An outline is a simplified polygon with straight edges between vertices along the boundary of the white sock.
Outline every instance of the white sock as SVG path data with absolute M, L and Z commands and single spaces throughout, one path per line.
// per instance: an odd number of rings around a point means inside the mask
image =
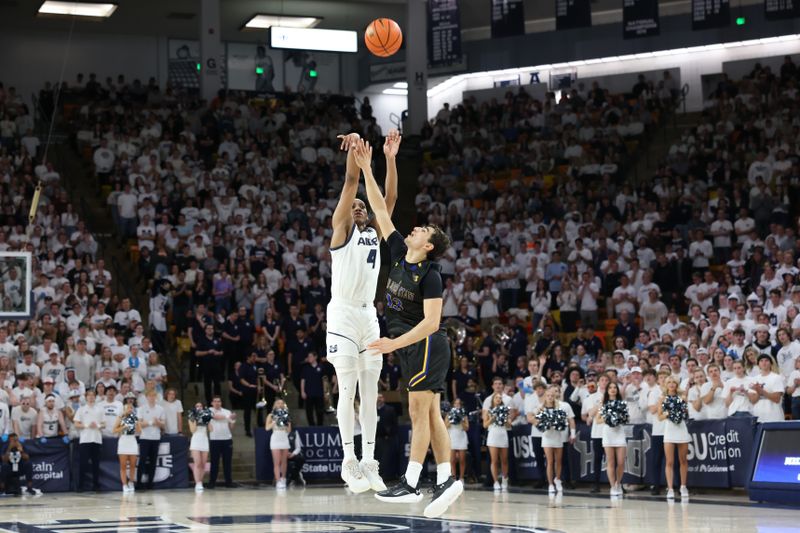
M 422 471 L 422 464 L 417 462 L 411 461 L 408 464 L 407 469 L 405 475 L 408 485 L 414 488 L 418 487 L 420 475 Z
M 361 400 L 359 418 L 362 428 L 362 461 L 374 461 L 375 438 L 378 420 L 377 409 L 378 383 L 380 377 L 381 367 L 359 370 L 358 377 L 358 383 L 359 395 Z
M 338 367 L 335 366 L 340 394 L 337 406 L 337 416 L 341 438 L 343 444 L 344 460 L 345 463 L 356 458 L 354 447 L 354 435 L 355 415 L 354 400 L 356 391 L 358 375 L 354 368 L 355 363 L 347 358 L 341 360 L 337 360 Z
M 440 485 L 448 480 L 451 475 L 451 465 L 448 461 L 447 463 L 441 463 L 437 465 L 437 485 Z

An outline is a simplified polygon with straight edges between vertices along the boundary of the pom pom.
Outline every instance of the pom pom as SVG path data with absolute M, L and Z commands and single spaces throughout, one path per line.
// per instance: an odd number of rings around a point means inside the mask
M 40 437 L 39 442 L 42 444 L 46 444 L 47 442 L 47 438 L 45 437 Z
M 66 444 L 68 444 L 70 443 L 70 439 L 68 435 L 67 437 L 66 435 L 62 437 L 62 441 Z
M 601 414 L 605 422 L 609 427 L 613 428 L 627 424 L 629 421 L 629 413 L 627 403 L 621 400 L 611 400 L 604 404 L 601 409 Z
M 276 426 L 281 428 L 288 427 L 290 421 L 290 417 L 287 409 L 274 409 L 272 412 L 272 416 Z
M 200 409 L 193 408 L 188 412 L 188 416 L 189 420 L 194 422 L 197 426 L 207 426 L 213 418 L 213 415 L 210 409 L 206 408 Z
M 138 418 L 135 412 L 131 412 L 123 417 L 121 421 L 123 428 L 123 435 L 135 435 L 136 425 Z
M 537 415 L 538 422 L 536 427 L 541 431 L 546 431 L 552 429 L 558 431 L 563 431 L 567 426 L 567 418 L 565 410 L 554 408 L 546 408 Z
M 466 411 L 462 408 L 451 408 L 447 414 L 448 421 L 452 425 L 460 425 L 466 416 Z
M 505 426 L 508 420 L 510 411 L 507 405 L 501 405 L 490 409 L 489 412 L 492 418 L 492 424 L 499 426 Z
M 689 418 L 688 411 L 688 407 L 685 401 L 678 396 L 667 396 L 662 403 L 662 410 L 667 413 L 667 419 L 675 424 L 679 424 Z

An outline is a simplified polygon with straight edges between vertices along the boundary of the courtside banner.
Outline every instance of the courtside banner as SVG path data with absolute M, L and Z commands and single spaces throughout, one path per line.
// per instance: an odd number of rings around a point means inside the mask
M 746 486 L 749 451 L 752 447 L 755 429 L 755 419 L 750 417 L 689 422 L 688 427 L 692 440 L 689 444 L 689 486 L 725 488 Z M 623 483 L 653 485 L 658 476 L 661 484 L 665 484 L 665 474 L 662 467 L 657 473 L 649 471 L 651 456 L 655 451 L 652 444 L 650 424 L 626 425 L 627 449 L 625 473 Z M 510 433 L 512 447 L 511 454 L 517 478 L 536 480 L 538 476 L 529 425 L 515 426 Z M 595 482 L 594 454 L 598 453 L 590 437 L 590 427 L 583 425 L 578 430 L 575 444 L 569 447 L 570 465 L 577 469 L 573 475 L 583 482 Z M 605 456 L 601 464 L 601 482 L 607 482 Z M 676 456 L 676 476 L 678 471 L 678 461 Z
M 302 449 L 305 459 L 305 463 L 302 470 L 304 478 L 309 480 L 332 479 L 340 477 L 343 454 L 341 440 L 338 427 L 301 427 L 296 430 L 301 440 Z M 273 462 L 269 444 L 271 432 L 258 427 L 255 431 L 256 461 L 256 478 L 260 481 L 271 481 L 273 477 Z
M 22 443 L 24 451 L 30 456 L 33 474 L 33 487 L 40 489 L 45 493 L 56 492 L 65 492 L 70 490 L 70 448 L 69 444 L 64 443 L 61 437 L 53 438 L 27 439 Z M 0 456 L 6 453 L 7 443 L 0 443 Z
M 154 489 L 163 489 L 186 488 L 189 480 L 188 476 L 189 442 L 186 437 L 179 435 L 162 436 L 160 441 L 154 479 Z M 100 490 L 119 491 L 121 486 L 119 460 L 117 453 L 117 438 L 104 437 L 101 450 L 100 471 Z M 74 440 L 73 445 L 72 467 L 74 480 L 72 488 L 77 488 L 77 482 L 80 471 L 80 452 L 78 443 Z M 85 472 L 84 488 L 91 487 L 91 472 Z

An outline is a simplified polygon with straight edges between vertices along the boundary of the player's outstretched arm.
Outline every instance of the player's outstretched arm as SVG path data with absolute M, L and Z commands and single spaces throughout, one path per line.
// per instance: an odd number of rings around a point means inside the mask
M 353 148 L 359 137 L 355 132 L 350 134 L 337 136 L 341 141 L 340 149 L 348 151 L 346 167 L 345 182 L 338 202 L 332 217 L 332 225 L 333 233 L 331 239 L 331 248 L 335 248 L 344 244 L 346 240 L 353 223 L 352 214 L 352 205 L 355 199 L 358 190 L 359 176 L 359 169 L 355 162 Z
M 383 149 L 386 160 L 386 165 L 385 192 L 384 197 L 388 213 L 392 216 L 398 196 L 398 176 L 396 162 L 396 158 L 401 142 L 401 135 L 397 129 L 391 129 L 388 133 L 386 137 Z
M 436 298 L 427 298 L 423 300 L 423 306 L 424 316 L 423 320 L 407 332 L 393 339 L 385 337 L 378 339 L 367 346 L 367 348 L 376 352 L 385 353 L 390 353 L 418 342 L 433 334 L 439 329 L 443 304 L 443 299 L 440 297 Z
M 372 149 L 368 142 L 360 140 L 354 149 L 355 153 L 355 160 L 365 177 L 365 183 L 369 204 L 372 209 L 382 237 L 384 240 L 396 230 L 393 224 L 384 199 L 378 186 L 371 169 L 372 155 Z

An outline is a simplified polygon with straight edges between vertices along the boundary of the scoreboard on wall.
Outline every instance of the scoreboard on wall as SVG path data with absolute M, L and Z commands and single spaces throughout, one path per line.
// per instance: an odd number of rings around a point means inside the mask
M 727 27 L 730 25 L 730 5 L 729 0 L 692 0 L 692 30 L 703 30 Z

